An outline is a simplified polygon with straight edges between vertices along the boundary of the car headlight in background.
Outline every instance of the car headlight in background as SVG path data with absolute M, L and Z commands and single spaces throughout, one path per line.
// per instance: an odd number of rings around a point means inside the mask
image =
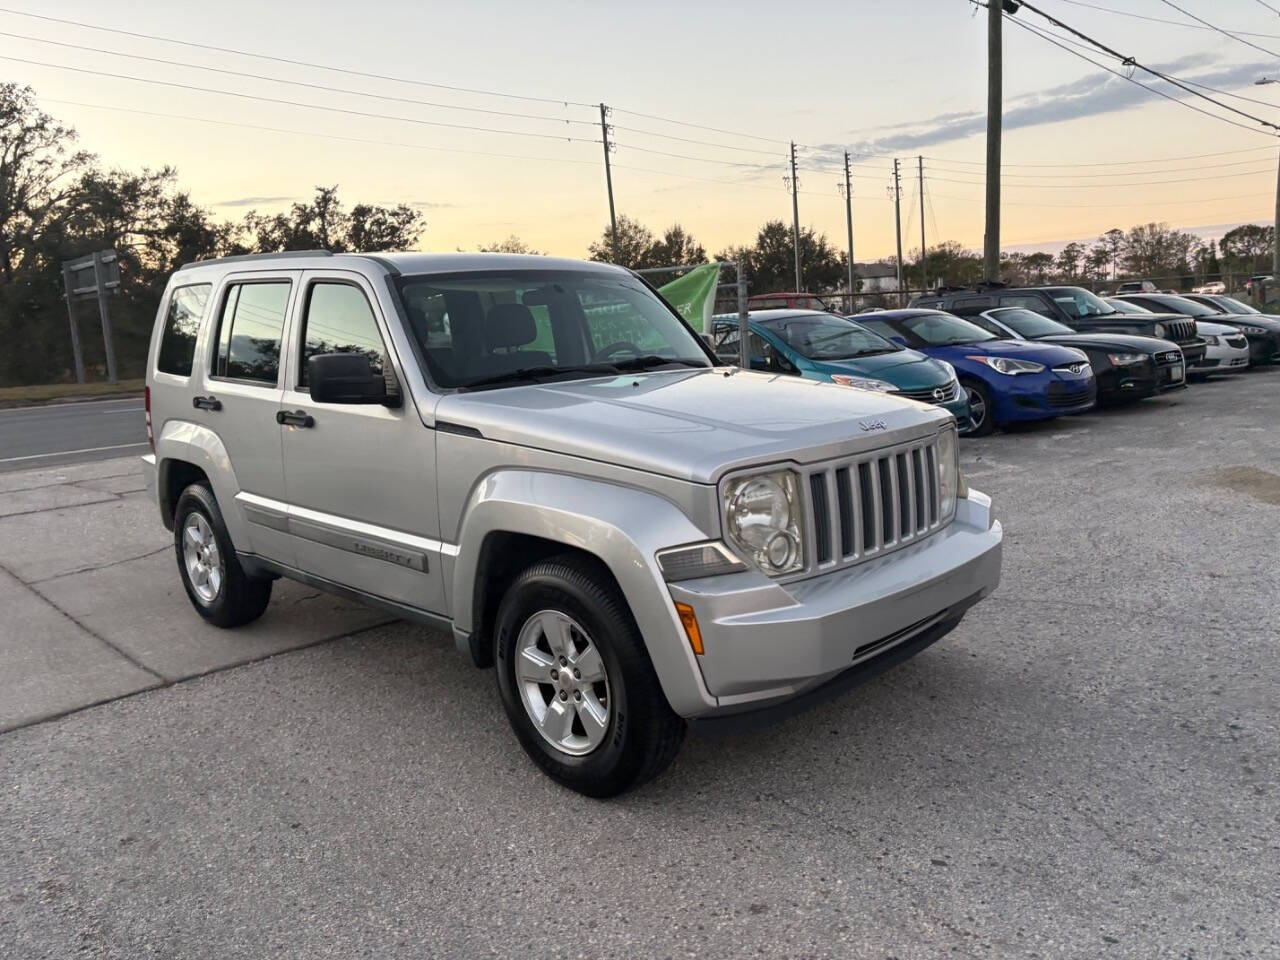
M 1201 338 L 1207 345 L 1218 345 L 1220 342 L 1220 337 L 1217 335 L 1212 335 L 1202 334 Z
M 1145 354 L 1137 353 L 1111 353 L 1107 355 L 1109 360 L 1114 366 L 1120 366 L 1135 365 L 1144 362 L 1147 358 Z
M 1046 365 L 1035 362 L 1006 357 L 994 356 L 970 356 L 968 359 L 984 364 L 999 373 L 1007 375 L 1032 374 L 1041 372 L 1046 369 Z
M 1155 338 L 1165 338 L 1167 331 L 1165 326 L 1161 323 L 1157 323 L 1154 325 L 1153 334 Z
M 1241 333 L 1256 335 L 1262 335 L 1267 332 L 1265 328 L 1251 324 L 1233 323 Z
M 834 383 L 855 388 L 880 392 L 891 392 L 896 390 L 897 386 L 882 380 L 837 374 L 833 374 L 831 379 Z
M 801 531 L 801 515 L 797 475 L 788 469 L 730 479 L 724 489 L 724 504 L 727 536 L 735 547 L 769 576 L 779 576 L 798 571 L 804 568 L 804 552 Z

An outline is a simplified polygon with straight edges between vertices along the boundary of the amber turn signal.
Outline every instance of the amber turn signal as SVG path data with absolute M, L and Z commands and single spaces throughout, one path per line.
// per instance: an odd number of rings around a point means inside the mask
M 689 641 L 691 648 L 696 655 L 702 655 L 704 650 L 699 627 L 694 610 L 688 603 L 676 602 L 675 606 Z

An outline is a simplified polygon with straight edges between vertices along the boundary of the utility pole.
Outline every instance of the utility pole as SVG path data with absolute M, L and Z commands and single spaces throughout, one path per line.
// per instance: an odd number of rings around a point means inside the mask
M 608 108 L 603 102 L 599 104 L 601 121 L 604 158 L 610 217 L 611 243 L 611 258 L 616 262 L 618 254 L 617 224 L 611 174 L 611 156 L 610 129 L 607 122 Z
M 925 225 L 925 201 L 923 167 L 923 158 L 921 154 L 918 158 L 920 205 L 921 253 L 920 261 L 922 293 L 928 290 L 928 284 L 926 270 L 926 250 Z
M 899 296 L 899 306 L 905 306 L 901 226 L 900 207 L 901 189 L 899 161 L 896 157 L 893 162 L 893 180 L 892 189 L 895 208 L 895 223 L 897 247 L 897 285 Z
M 850 154 L 845 150 L 844 155 L 844 182 L 838 185 L 839 190 L 845 199 L 848 236 L 848 284 L 850 297 L 848 305 L 850 312 L 855 312 L 856 300 L 856 283 L 853 238 L 852 195 Z
M 802 279 L 799 218 L 798 211 L 798 194 L 799 184 L 797 172 L 796 153 L 796 147 L 793 140 L 790 144 L 790 186 L 793 202 L 793 238 L 795 265 L 795 293 L 803 292 Z
M 984 281 L 992 283 L 999 281 L 1000 252 L 1001 127 L 1002 123 L 1002 22 L 1003 0 L 988 0 L 988 110 L 986 140 L 986 219 L 984 241 Z
M 1276 205 L 1273 250 L 1273 258 L 1272 281 L 1273 287 L 1280 282 L 1280 162 L 1278 162 L 1277 175 L 1277 184 Z

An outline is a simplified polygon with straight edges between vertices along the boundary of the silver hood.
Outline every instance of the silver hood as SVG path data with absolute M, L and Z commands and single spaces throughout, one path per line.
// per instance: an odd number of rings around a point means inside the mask
M 803 464 L 891 445 L 934 432 L 952 417 L 943 409 L 904 399 L 796 377 L 720 370 L 662 372 L 504 388 L 446 395 L 435 408 L 437 424 L 476 429 L 486 438 L 548 450 L 701 483 L 714 483 L 728 470 L 760 463 L 792 461 Z

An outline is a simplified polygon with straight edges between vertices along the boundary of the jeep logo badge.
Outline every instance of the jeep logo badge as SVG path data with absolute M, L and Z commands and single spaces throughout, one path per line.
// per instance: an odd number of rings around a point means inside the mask
M 888 429 L 886 423 L 882 420 L 866 420 L 858 422 L 860 429 L 864 432 L 870 432 Z

